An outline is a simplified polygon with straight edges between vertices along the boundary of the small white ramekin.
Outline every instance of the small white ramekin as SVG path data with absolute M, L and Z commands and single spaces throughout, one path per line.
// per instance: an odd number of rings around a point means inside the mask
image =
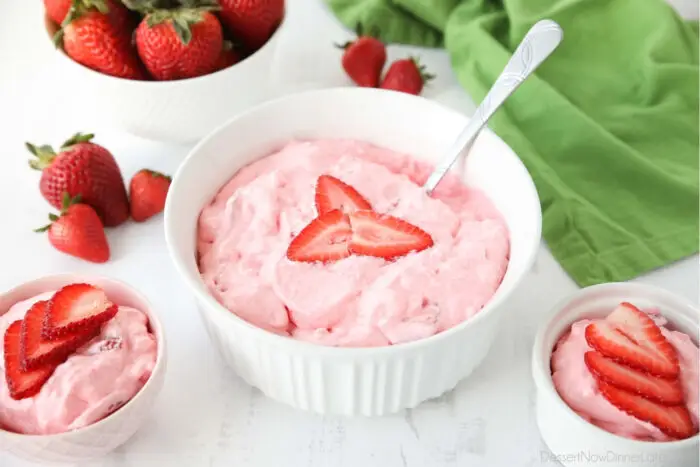
M 44 277 L 18 286 L 0 295 L 0 315 L 4 314 L 14 304 L 45 292 L 55 290 L 73 283 L 89 283 L 103 288 L 111 300 L 119 305 L 129 306 L 142 311 L 148 315 L 150 328 L 157 340 L 157 359 L 152 375 L 140 391 L 121 408 L 104 419 L 84 428 L 65 433 L 49 435 L 32 435 L 20 434 L 0 429 L 0 450 L 8 452 L 18 457 L 38 463 L 68 463 L 81 462 L 103 456 L 126 442 L 142 425 L 149 415 L 162 388 L 165 376 L 167 359 L 165 336 L 161 322 L 153 308 L 145 297 L 128 285 L 119 281 L 102 277 L 63 274 Z
M 144 138 L 174 143 L 194 143 L 213 129 L 241 111 L 281 94 L 271 74 L 277 59 L 277 44 L 285 24 L 284 20 L 269 40 L 256 52 L 233 66 L 205 76 L 175 81 L 139 81 L 117 78 L 90 69 L 72 60 L 59 48 L 57 52 L 57 71 L 71 78 L 64 81 L 72 88 L 65 91 L 81 96 L 81 103 L 98 117 L 106 120 L 110 125 Z M 45 22 L 49 39 L 55 33 L 57 26 L 46 16 Z M 53 43 L 47 39 L 47 46 L 53 47 Z
M 212 297 L 201 279 L 196 262 L 196 230 L 199 213 L 221 186 L 246 164 L 267 154 L 293 139 L 344 138 L 363 140 L 435 163 L 446 152 L 468 120 L 465 116 L 426 99 L 397 92 L 362 88 L 339 88 L 299 93 L 264 104 L 231 120 L 197 145 L 181 165 L 170 188 L 165 210 L 165 232 L 170 254 L 187 287 L 194 293 L 206 330 L 227 363 L 245 380 L 272 398 L 298 408 L 319 413 L 375 416 L 410 408 L 451 389 L 478 366 L 486 354 L 498 329 L 500 319 L 508 310 L 507 299 L 531 267 L 540 242 L 541 216 L 537 192 L 527 170 L 509 147 L 490 131 L 484 130 L 471 149 L 463 175 L 467 184 L 481 189 L 490 197 L 507 221 L 511 237 L 510 263 L 501 285 L 494 296 L 476 316 L 449 330 L 426 339 L 400 345 L 375 348 L 339 348 L 319 346 L 270 333 L 248 323 L 227 310 Z
M 557 341 L 570 327 L 574 322 L 587 318 L 607 316 L 620 302 L 628 301 L 642 308 L 659 308 L 671 327 L 688 334 L 698 343 L 698 322 L 700 314 L 697 308 L 683 299 L 667 291 L 649 285 L 629 283 L 608 283 L 582 289 L 558 304 L 536 336 L 532 358 L 532 373 L 536 388 L 536 417 L 542 438 L 551 451 L 548 458 L 553 464 L 555 460 L 567 467 L 628 467 L 635 465 L 654 467 L 685 467 L 698 466 L 699 435 L 684 440 L 668 442 L 653 442 L 633 440 L 610 433 L 588 422 L 575 413 L 558 394 L 552 381 L 550 364 L 552 352 Z

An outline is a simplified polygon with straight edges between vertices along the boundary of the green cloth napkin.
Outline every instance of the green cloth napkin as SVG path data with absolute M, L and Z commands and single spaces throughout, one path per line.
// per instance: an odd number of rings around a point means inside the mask
M 365 28 L 378 27 L 384 41 L 425 46 L 446 46 L 459 81 L 477 102 L 482 99 L 529 28 L 540 19 L 551 18 L 565 30 L 563 43 L 490 120 L 489 126 L 514 149 L 529 169 L 538 189 L 543 211 L 543 235 L 553 255 L 580 286 L 626 280 L 698 252 L 698 187 L 699 125 L 698 24 L 683 21 L 663 0 L 327 0 L 335 14 L 350 28 L 361 22 Z

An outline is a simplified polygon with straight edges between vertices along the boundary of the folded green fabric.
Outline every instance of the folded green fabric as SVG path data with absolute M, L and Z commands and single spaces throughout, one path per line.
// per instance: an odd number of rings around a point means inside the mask
M 698 252 L 698 228 L 699 83 L 697 23 L 685 22 L 661 0 L 327 0 L 333 10 L 344 23 L 353 28 L 359 21 L 366 27 L 378 27 L 385 41 L 428 46 L 446 46 L 460 82 L 477 102 L 482 99 L 529 28 L 540 19 L 550 18 L 562 25 L 565 40 L 555 53 L 512 95 L 490 121 L 489 126 L 514 149 L 527 166 L 538 188 L 544 217 L 543 236 L 556 259 L 580 286 L 626 280 Z

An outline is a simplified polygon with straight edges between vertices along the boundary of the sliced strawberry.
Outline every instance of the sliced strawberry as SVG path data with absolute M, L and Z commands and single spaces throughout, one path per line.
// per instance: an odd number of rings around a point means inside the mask
M 20 346 L 22 367 L 24 371 L 37 369 L 48 364 L 57 365 L 64 362 L 71 353 L 99 334 L 100 326 L 94 326 L 81 332 L 62 335 L 54 340 L 47 340 L 42 337 L 42 330 L 48 304 L 48 301 L 39 301 L 33 305 L 25 315 L 21 328 L 22 338 Z
M 677 353 L 675 349 L 663 335 L 660 329 L 650 317 L 632 304 L 627 302 L 622 302 L 605 320 L 611 323 L 627 337 L 645 349 L 658 355 L 660 359 L 664 360 L 676 368 L 676 374 L 679 370 L 679 366 Z
M 683 390 L 679 379 L 663 379 L 634 369 L 618 363 L 595 351 L 587 351 L 584 356 L 585 363 L 590 371 L 598 378 L 621 389 L 631 392 L 665 405 L 675 405 L 684 403 Z
M 42 332 L 43 336 L 48 339 L 55 339 L 63 335 L 86 331 L 100 326 L 111 319 L 116 315 L 118 307 L 109 301 L 104 291 L 89 284 L 71 284 L 56 292 L 49 302 Z
M 316 187 L 315 200 L 317 211 L 319 216 L 333 210 L 338 209 L 345 213 L 349 213 L 360 210 L 371 210 L 372 208 L 369 202 L 358 192 L 353 187 L 334 177 L 329 175 L 321 175 L 318 179 Z
M 389 259 L 404 255 L 413 252 L 421 251 L 433 245 L 432 237 L 421 229 L 407 222 L 392 216 L 376 213 L 372 211 L 359 211 L 349 215 L 353 233 L 349 248 L 351 253 L 360 255 L 373 256 Z
M 35 370 L 26 372 L 22 370 L 21 353 L 21 337 L 22 321 L 19 320 L 12 323 L 7 329 L 4 336 L 4 354 L 5 376 L 10 395 L 13 399 L 18 400 L 31 397 L 38 393 L 53 373 L 56 367 L 52 365 L 43 366 Z
M 668 436 L 677 439 L 684 439 L 694 435 L 696 431 L 688 410 L 684 405 L 667 406 L 656 403 L 638 395 L 633 394 L 602 381 L 598 381 L 599 390 L 608 401 L 617 408 L 642 421 L 651 423 Z
M 679 373 L 678 361 L 671 362 L 662 355 L 649 349 L 645 346 L 639 345 L 622 332 L 610 322 L 600 320 L 587 325 L 585 332 L 586 341 L 591 347 L 607 357 L 624 364 L 660 377 L 673 379 L 677 377 Z
M 327 262 L 342 259 L 351 255 L 348 248 L 352 233 L 348 216 L 339 210 L 333 210 L 316 218 L 295 237 L 290 244 L 287 251 L 287 256 L 291 261 L 308 262 Z

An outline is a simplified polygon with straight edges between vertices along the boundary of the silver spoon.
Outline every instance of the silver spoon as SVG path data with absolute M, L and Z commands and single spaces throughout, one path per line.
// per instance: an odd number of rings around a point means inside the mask
M 423 187 L 429 196 L 444 176 L 464 151 L 469 148 L 489 119 L 502 104 L 519 86 L 556 48 L 560 43 L 563 37 L 563 31 L 557 23 L 551 20 L 541 20 L 531 28 L 516 49 L 513 55 L 485 97 L 464 129 L 459 135 L 450 149 L 429 177 Z

